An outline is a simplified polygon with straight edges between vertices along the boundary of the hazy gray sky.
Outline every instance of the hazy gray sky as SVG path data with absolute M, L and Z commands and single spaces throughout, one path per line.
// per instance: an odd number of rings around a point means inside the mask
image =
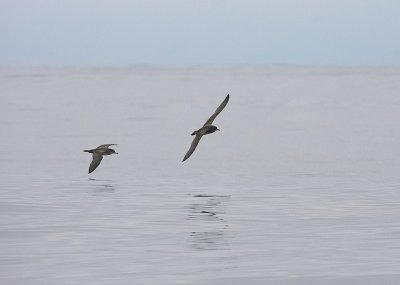
M 120 0 L 26 0 L 0 0 L 0 64 L 115 64 L 119 65 L 142 64 L 169 65 L 218 65 L 255 64 L 359 65 L 400 65 L 400 0 L 394 0 Z

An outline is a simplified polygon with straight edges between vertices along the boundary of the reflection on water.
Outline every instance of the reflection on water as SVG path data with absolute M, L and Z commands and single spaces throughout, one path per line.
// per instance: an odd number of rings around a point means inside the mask
M 88 178 L 88 180 L 94 182 L 92 185 L 93 189 L 97 192 L 107 192 L 111 193 L 115 192 L 115 184 L 113 180 L 104 179 L 100 179 Z
M 213 220 L 226 221 L 221 217 L 225 212 L 225 203 L 231 199 L 229 195 L 225 196 L 219 195 L 195 195 L 192 197 L 199 198 L 205 198 L 203 199 L 196 199 L 199 201 L 196 203 L 189 205 L 190 213 L 187 218 L 191 220 L 194 219 Z
M 225 231 L 221 230 L 220 231 L 200 232 L 194 232 L 190 233 L 191 247 L 197 250 L 222 250 L 229 249 L 229 245 Z
M 193 248 L 197 250 L 215 250 L 228 249 L 229 245 L 228 238 L 229 223 L 222 217 L 226 214 L 225 205 L 228 201 L 229 203 L 230 196 L 201 194 L 192 196 L 196 199 L 196 203 L 190 204 L 189 209 L 188 220 L 202 222 L 201 227 L 205 229 L 202 231 L 194 231 L 190 233 L 190 243 Z

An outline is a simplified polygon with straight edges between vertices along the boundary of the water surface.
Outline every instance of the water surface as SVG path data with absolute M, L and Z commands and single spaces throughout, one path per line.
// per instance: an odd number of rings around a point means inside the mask
M 0 150 L 0 280 L 2 284 L 320 284 L 399 284 L 400 240 L 400 144 L 400 70 L 387 68 L 365 69 L 268 68 L 200 69 L 112 68 L 4 68 L 0 69 L 0 132 L 2 143 Z M 214 122 L 222 131 L 203 138 L 196 151 L 185 163 L 180 162 L 192 142 L 191 132 L 201 126 L 228 93 L 232 94 L 228 106 Z M 87 174 L 91 156 L 81 151 L 105 143 L 118 143 L 118 155 L 106 157 L 92 174 Z

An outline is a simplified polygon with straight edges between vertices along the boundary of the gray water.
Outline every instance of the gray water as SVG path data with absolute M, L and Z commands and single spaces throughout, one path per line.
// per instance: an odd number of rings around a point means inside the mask
M 400 284 L 400 69 L 380 68 L 286 68 L 282 67 L 218 69 L 118 68 L 31 68 L 3 67 L 0 71 L 0 253 L 0 284 L 340 284 Z M 227 107 L 214 122 L 222 131 L 203 138 L 194 154 L 185 163 L 180 162 L 191 144 L 191 132 L 202 125 L 229 92 L 232 97 Z M 86 174 L 92 157 L 81 150 L 116 142 L 115 150 L 120 154 L 105 157 L 93 174 Z

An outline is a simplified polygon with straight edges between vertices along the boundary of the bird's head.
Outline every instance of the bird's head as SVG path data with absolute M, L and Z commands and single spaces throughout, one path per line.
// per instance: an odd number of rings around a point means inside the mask
M 216 126 L 212 125 L 209 125 L 207 131 L 207 133 L 212 133 L 216 131 L 220 131 L 219 130 Z
M 113 154 L 119 154 L 113 149 L 108 149 L 106 153 L 110 155 Z

